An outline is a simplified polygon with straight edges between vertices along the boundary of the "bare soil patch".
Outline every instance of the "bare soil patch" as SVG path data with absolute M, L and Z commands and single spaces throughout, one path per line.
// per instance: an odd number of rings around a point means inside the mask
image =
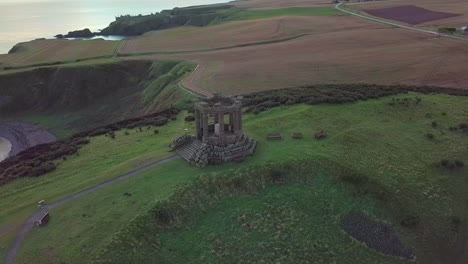
M 128 40 L 123 44 L 119 50 L 119 54 L 129 54 L 155 52 L 167 52 L 194 51 L 220 48 L 259 42 L 279 40 L 304 34 L 310 31 L 310 26 L 303 17 L 281 17 L 273 19 L 235 22 L 207 27 L 184 27 L 161 31 L 150 32 L 139 38 Z
M 382 223 L 374 221 L 361 212 L 352 212 L 346 216 L 342 223 L 342 228 L 351 236 L 355 239 L 366 244 L 369 247 L 383 254 L 392 256 L 401 257 L 407 259 L 413 259 L 414 255 L 400 240 L 397 233 L 391 228 Z
M 200 64 L 199 68 L 182 83 L 189 89 L 201 89 L 211 92 L 221 92 L 227 94 L 243 94 L 280 88 L 319 84 L 367 83 L 387 85 L 391 84 L 424 85 L 433 85 L 445 87 L 468 89 L 468 65 L 460 54 L 468 54 L 468 45 L 461 41 L 446 39 L 438 39 L 426 34 L 402 29 L 390 28 L 384 25 L 376 24 L 346 16 L 340 17 L 313 17 L 301 18 L 308 26 L 307 36 L 284 42 L 209 52 L 138 57 L 138 59 L 167 59 L 188 60 Z
M 403 6 L 387 8 L 377 9 L 369 9 L 363 10 L 371 15 L 382 18 L 403 22 L 408 24 L 415 25 L 423 23 L 430 21 L 459 16 L 459 14 L 447 13 L 428 10 L 420 7 L 408 5 L 407 6 Z

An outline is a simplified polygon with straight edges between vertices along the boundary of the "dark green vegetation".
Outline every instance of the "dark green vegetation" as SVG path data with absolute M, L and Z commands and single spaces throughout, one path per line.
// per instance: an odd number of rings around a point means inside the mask
M 240 9 L 230 5 L 214 5 L 212 6 L 198 6 L 183 8 L 175 8 L 171 10 L 164 10 L 159 13 L 143 16 L 132 16 L 128 15 L 124 16 L 116 17 L 116 21 L 112 22 L 109 26 L 101 31 L 100 34 L 105 35 L 140 35 L 149 31 L 158 30 L 182 26 L 205 26 L 216 20 L 223 19 L 234 13 L 239 12 Z
M 453 34 L 458 30 L 454 27 L 442 27 L 438 29 L 439 34 L 440 33 L 449 34 Z
M 193 70 L 193 65 L 188 63 L 171 61 L 124 61 L 116 63 L 63 67 L 48 67 L 8 74 L 0 75 L 0 95 L 9 98 L 9 103 L 0 106 L 0 119 L 6 120 L 11 119 L 22 120 L 40 124 L 60 137 L 65 137 L 75 133 L 91 129 L 118 121 L 168 109 L 173 104 L 183 99 L 185 95 L 176 86 L 179 80 L 188 74 Z
M 171 197 L 158 203 L 146 213 L 138 217 L 113 240 L 97 259 L 96 263 L 127 263 L 131 260 L 140 263 L 200 263 L 235 262 L 268 263 L 281 259 L 286 263 L 305 263 L 313 259 L 320 263 L 397 263 L 405 261 L 392 257 L 386 257 L 355 242 L 340 230 L 341 220 L 351 211 L 362 210 L 373 219 L 387 224 L 396 230 L 404 244 L 415 254 L 419 263 L 455 263 L 463 248 L 466 207 L 467 170 L 463 168 L 451 171 L 439 167 L 441 156 L 453 160 L 468 160 L 467 139 L 462 131 L 451 132 L 448 128 L 467 119 L 468 114 L 463 106 L 468 99 L 446 96 L 411 94 L 345 105 L 293 106 L 274 108 L 256 115 L 247 115 L 245 127 L 249 134 L 260 140 L 257 155 L 243 163 L 248 169 L 224 172 L 202 175 L 193 183 L 182 188 Z M 304 140 L 286 139 L 278 142 L 265 142 L 265 136 L 274 132 L 289 135 L 298 131 L 304 132 Z M 315 141 L 312 134 L 322 129 L 330 136 L 324 141 Z M 393 101 L 414 102 L 408 105 L 392 106 Z M 434 134 L 434 140 L 428 141 L 424 135 L 428 130 Z M 299 162 L 288 160 L 291 156 L 304 158 Z M 266 161 L 276 162 L 277 165 L 259 165 Z M 435 128 L 430 124 L 435 120 L 439 124 Z
M 336 164 L 321 160 L 311 162 L 290 160 L 281 165 L 267 165 L 246 170 L 231 171 L 221 175 L 202 175 L 192 184 L 180 189 L 168 200 L 160 202 L 145 214 L 133 220 L 131 225 L 118 236 L 98 258 L 97 263 L 240 263 L 342 263 L 357 260 L 361 263 L 404 263 L 395 258 L 389 258 L 367 249 L 358 243 L 354 243 L 340 228 L 341 219 L 351 210 L 366 210 L 378 217 L 388 217 L 371 195 L 354 198 L 351 185 L 345 184 L 340 177 L 353 172 L 345 169 Z
M 379 254 L 361 244 L 353 242 L 340 228 L 341 219 L 351 210 L 363 211 L 374 220 L 382 221 L 397 231 L 405 245 L 409 247 L 421 263 L 453 263 L 464 237 L 462 232 L 466 221 L 466 166 L 451 170 L 440 166 L 441 160 L 468 162 L 467 137 L 461 128 L 467 122 L 466 97 L 416 94 L 402 95 L 338 105 L 334 104 L 278 106 L 256 114 L 246 114 L 244 126 L 247 133 L 259 141 L 256 155 L 242 163 L 208 167 L 201 179 L 211 179 L 202 184 L 217 183 L 208 197 L 202 188 L 198 197 L 198 181 L 183 188 L 195 194 L 190 199 L 203 202 L 205 198 L 212 197 L 213 203 L 195 204 L 206 210 L 189 210 L 194 202 L 179 204 L 182 191 L 155 206 L 155 202 L 170 196 L 177 184 L 186 183 L 202 171 L 179 161 L 166 164 L 141 175 L 52 211 L 52 220 L 47 227 L 35 230 L 29 234 L 20 253 L 18 263 L 89 263 L 107 242 L 115 246 L 101 256 L 104 263 L 109 260 L 106 254 L 127 257 L 139 253 L 141 259 L 157 255 L 179 262 L 183 255 L 164 251 L 180 245 L 198 263 L 203 254 L 208 261 L 237 259 L 231 252 L 260 261 L 259 244 L 264 246 L 262 258 L 272 259 L 270 249 L 280 248 L 273 235 L 279 229 L 291 246 L 280 244 L 292 252 L 277 251 L 279 257 L 291 254 L 298 259 L 307 253 L 326 263 L 346 257 L 360 257 L 346 263 L 360 263 L 361 258 L 368 263 L 394 263 L 401 260 Z M 38 178 L 23 178 L 0 187 L 0 206 L 7 209 L 0 212 L 0 228 L 20 223 L 35 209 L 35 203 L 42 199 L 51 202 L 169 155 L 167 144 L 176 136 L 192 131 L 195 124 L 184 121 L 186 116 L 183 112 L 180 117 L 166 126 L 116 131 L 114 139 L 104 135 L 91 138 L 91 142 L 80 149 L 78 157 L 74 155 L 58 162 L 57 170 Z M 114 233 L 143 211 L 155 212 L 174 204 L 174 216 L 182 216 L 176 224 L 163 230 L 146 228 L 160 226 L 153 216 L 144 214 L 136 219 L 148 219 L 141 230 L 135 222 L 111 242 Z M 266 232 L 246 230 L 237 219 L 245 214 L 248 225 L 267 228 Z M 0 246 L 9 247 L 15 233 L 15 229 L 0 238 Z M 272 142 L 266 140 L 266 135 L 280 132 L 285 140 Z M 323 129 L 329 136 L 318 142 L 312 135 Z M 298 246 L 291 237 L 300 241 L 313 240 L 295 252 L 292 246 Z M 301 163 L 288 162 L 290 157 L 302 157 Z M 292 139 L 291 135 L 298 132 L 303 133 L 303 139 Z M 292 212 L 294 219 L 281 216 L 283 211 Z M 429 141 L 424 135 L 430 132 L 435 137 Z M 271 93 L 263 93 L 264 100 L 270 100 Z M 299 220 L 303 233 L 295 230 Z M 278 168 L 264 163 L 281 163 Z M 264 179 L 265 187 L 254 184 Z M 213 241 L 209 235 L 218 236 Z
M 244 105 L 248 107 L 247 112 L 259 113 L 273 107 L 284 105 L 292 105 L 301 103 L 313 105 L 314 104 L 329 103 L 340 104 L 353 102 L 359 100 L 365 100 L 403 93 L 414 92 L 427 94 L 438 93 L 461 96 L 468 96 L 468 90 L 455 89 L 439 87 L 423 86 L 390 86 L 362 84 L 354 84 L 350 85 L 319 85 L 297 88 L 279 89 L 274 91 L 254 93 L 245 95 Z M 412 98 L 406 98 L 400 101 L 400 98 L 395 98 L 388 104 L 392 106 L 401 105 L 409 107 Z M 421 99 L 417 97 L 414 103 L 419 104 Z
M 106 28 L 102 30 L 99 34 L 106 35 L 140 35 L 150 31 L 158 30 L 182 26 L 195 26 L 200 27 L 241 20 L 245 20 L 266 19 L 281 16 L 327 16 L 342 15 L 344 14 L 332 8 L 327 7 L 305 8 L 287 8 L 268 10 L 244 10 L 231 5 L 214 5 L 212 6 L 200 6 L 184 8 L 176 8 L 172 10 L 164 10 L 157 14 L 142 16 L 130 16 L 128 15 L 119 17 Z
M 143 127 L 162 126 L 167 124 L 170 119 L 175 120 L 178 113 L 178 109 L 172 109 L 163 112 L 137 118 L 122 121 L 104 126 L 88 131 L 78 133 L 66 139 L 51 143 L 43 144 L 30 148 L 14 156 L 7 159 L 0 163 L 0 184 L 6 184 L 14 180 L 25 177 L 38 177 L 43 175 L 56 169 L 56 165 L 55 161 L 59 159 L 66 160 L 68 156 L 75 155 L 82 146 L 90 143 L 90 137 L 105 135 L 115 140 L 115 132 L 124 129 L 129 129 L 138 128 L 141 133 Z
M 301 8 L 294 7 L 294 8 L 271 9 L 263 10 L 243 10 L 239 12 L 233 14 L 228 17 L 221 22 L 228 22 L 240 20 L 246 20 L 265 19 L 282 16 L 332 16 L 343 15 L 343 13 L 333 8 L 327 7 Z

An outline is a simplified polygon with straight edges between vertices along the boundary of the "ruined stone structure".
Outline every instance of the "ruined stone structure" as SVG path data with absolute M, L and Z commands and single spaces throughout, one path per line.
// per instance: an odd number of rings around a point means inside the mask
M 248 155 L 253 154 L 256 146 L 256 141 L 245 135 L 242 130 L 242 97 L 231 97 L 216 95 L 210 98 L 202 99 L 195 106 L 195 114 L 196 135 L 187 135 L 177 138 L 172 144 L 173 149 L 191 164 L 201 167 L 211 164 L 219 164 L 231 161 L 241 161 Z

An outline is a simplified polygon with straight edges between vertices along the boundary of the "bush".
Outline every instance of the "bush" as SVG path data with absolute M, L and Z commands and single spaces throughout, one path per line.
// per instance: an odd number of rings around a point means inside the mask
M 438 125 L 439 124 L 435 121 L 431 121 L 433 122 L 431 124 L 433 128 L 436 128 Z
M 127 131 L 125 131 L 124 134 L 125 135 L 127 136 L 131 134 Z
M 455 166 L 461 168 L 465 166 L 463 165 L 465 165 L 463 161 L 459 160 L 455 160 L 454 162 Z
M 429 133 L 426 134 L 426 137 L 431 140 L 435 138 L 433 134 L 429 132 Z
M 156 135 L 159 134 L 159 130 L 154 130 L 154 134 Z
M 195 121 L 195 117 L 190 115 L 191 116 L 187 116 L 185 119 L 186 122 L 191 122 Z

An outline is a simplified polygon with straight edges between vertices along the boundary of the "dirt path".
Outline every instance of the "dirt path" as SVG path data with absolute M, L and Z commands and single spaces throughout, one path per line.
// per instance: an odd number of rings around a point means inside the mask
M 13 264 L 15 260 L 22 243 L 29 232 L 34 226 L 34 223 L 38 220 L 47 212 L 55 208 L 99 190 L 132 177 L 139 175 L 139 174 L 157 166 L 176 160 L 180 158 L 177 154 L 168 158 L 158 161 L 152 163 L 138 169 L 125 174 L 113 179 L 90 188 L 69 196 L 62 199 L 53 203 L 47 205 L 40 209 L 30 217 L 22 227 L 20 231 L 16 236 L 15 240 L 12 247 L 9 251 L 7 255 L 4 264 Z
M 375 18 L 372 17 L 359 14 L 341 8 L 342 2 L 339 3 L 334 6 L 338 10 L 351 15 L 376 22 L 400 28 L 407 29 L 420 32 L 423 33 L 430 34 L 443 37 L 460 40 L 464 41 L 468 41 L 468 38 L 452 35 L 442 34 L 434 31 L 426 30 L 414 27 L 407 26 Z

